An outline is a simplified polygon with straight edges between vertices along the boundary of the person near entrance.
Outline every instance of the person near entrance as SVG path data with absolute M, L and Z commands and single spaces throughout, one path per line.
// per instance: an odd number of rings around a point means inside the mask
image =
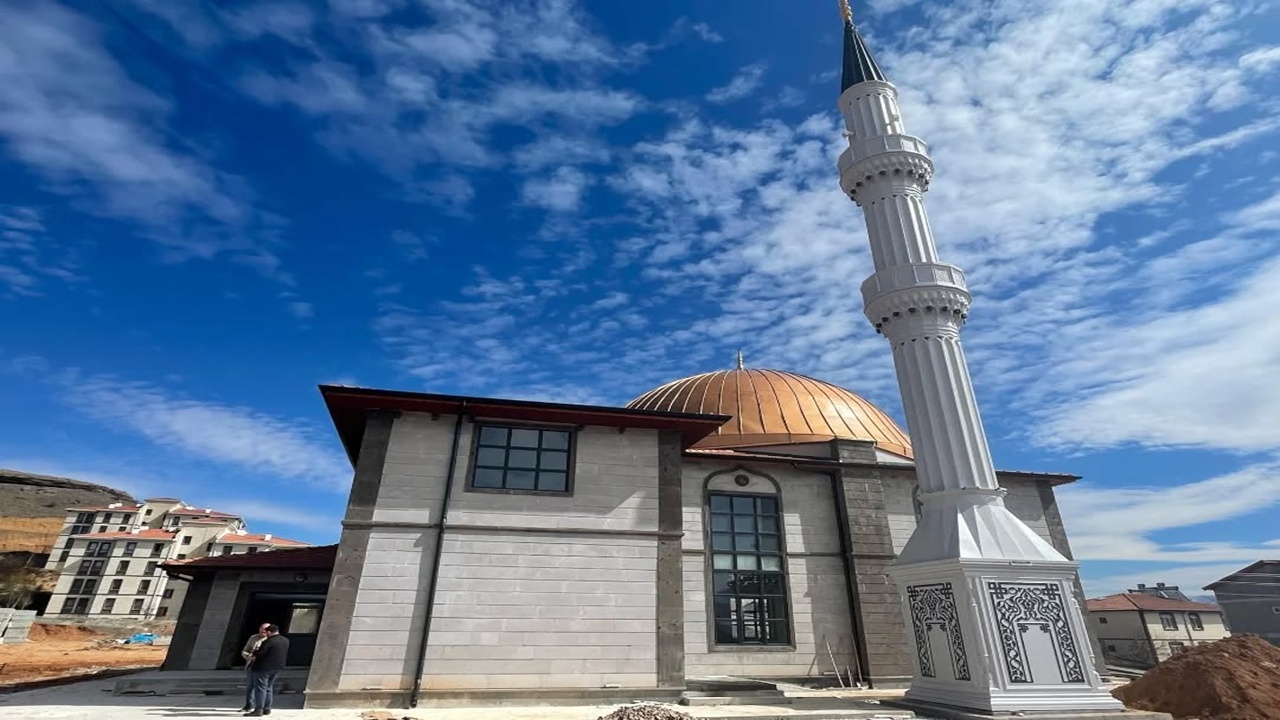
M 253 706 L 246 716 L 257 717 L 271 714 L 273 700 L 273 687 L 277 674 L 285 667 L 289 649 L 289 640 L 280 634 L 280 628 L 273 624 L 266 627 L 266 637 L 252 654 L 250 677 L 253 688 L 252 701 Z
M 253 692 L 254 686 L 252 678 L 253 660 L 253 654 L 267 637 L 268 623 L 264 623 L 259 626 L 257 633 L 251 636 L 242 648 L 241 655 L 245 662 L 245 678 L 246 682 L 245 699 L 241 712 L 249 712 L 253 710 Z

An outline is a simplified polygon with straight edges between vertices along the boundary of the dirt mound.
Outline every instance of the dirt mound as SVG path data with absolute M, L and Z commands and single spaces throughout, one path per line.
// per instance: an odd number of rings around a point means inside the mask
M 1280 648 L 1258 637 L 1245 635 L 1197 646 L 1162 662 L 1138 679 L 1113 691 L 1113 695 L 1131 708 L 1169 713 L 1179 719 L 1214 720 L 1276 720 L 1280 715 Z
M 103 638 L 104 634 L 86 627 L 71 625 L 54 625 L 39 623 L 33 623 L 28 636 L 31 641 L 49 640 L 54 641 L 68 641 L 79 640 L 90 641 Z
M 653 704 L 641 704 L 622 707 L 597 720 L 694 720 L 691 716 L 672 708 Z

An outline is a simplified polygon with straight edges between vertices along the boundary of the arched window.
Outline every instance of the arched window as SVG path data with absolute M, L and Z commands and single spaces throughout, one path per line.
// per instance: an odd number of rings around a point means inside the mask
M 789 645 L 791 641 L 788 608 L 787 587 L 782 548 L 782 528 L 777 498 L 768 496 L 713 492 L 709 494 L 709 529 L 712 563 L 712 596 L 715 643 L 719 645 Z

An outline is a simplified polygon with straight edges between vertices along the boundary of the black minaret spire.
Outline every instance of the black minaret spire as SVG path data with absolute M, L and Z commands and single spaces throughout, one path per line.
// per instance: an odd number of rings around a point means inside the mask
M 844 47 L 841 92 L 859 83 L 870 81 L 888 81 L 868 49 L 864 40 L 853 23 L 852 13 L 847 0 L 842 0 L 841 7 L 845 21 L 844 36 Z

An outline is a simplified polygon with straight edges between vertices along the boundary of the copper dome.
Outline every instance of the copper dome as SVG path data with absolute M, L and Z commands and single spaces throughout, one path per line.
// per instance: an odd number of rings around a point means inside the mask
M 910 438 L 887 414 L 860 396 L 840 387 L 791 372 L 740 368 L 702 374 L 670 382 L 640 396 L 628 404 L 629 408 L 650 410 L 731 415 L 732 419 L 694 446 L 702 448 L 727 448 L 828 441 L 835 438 L 874 441 L 881 449 L 911 457 Z

